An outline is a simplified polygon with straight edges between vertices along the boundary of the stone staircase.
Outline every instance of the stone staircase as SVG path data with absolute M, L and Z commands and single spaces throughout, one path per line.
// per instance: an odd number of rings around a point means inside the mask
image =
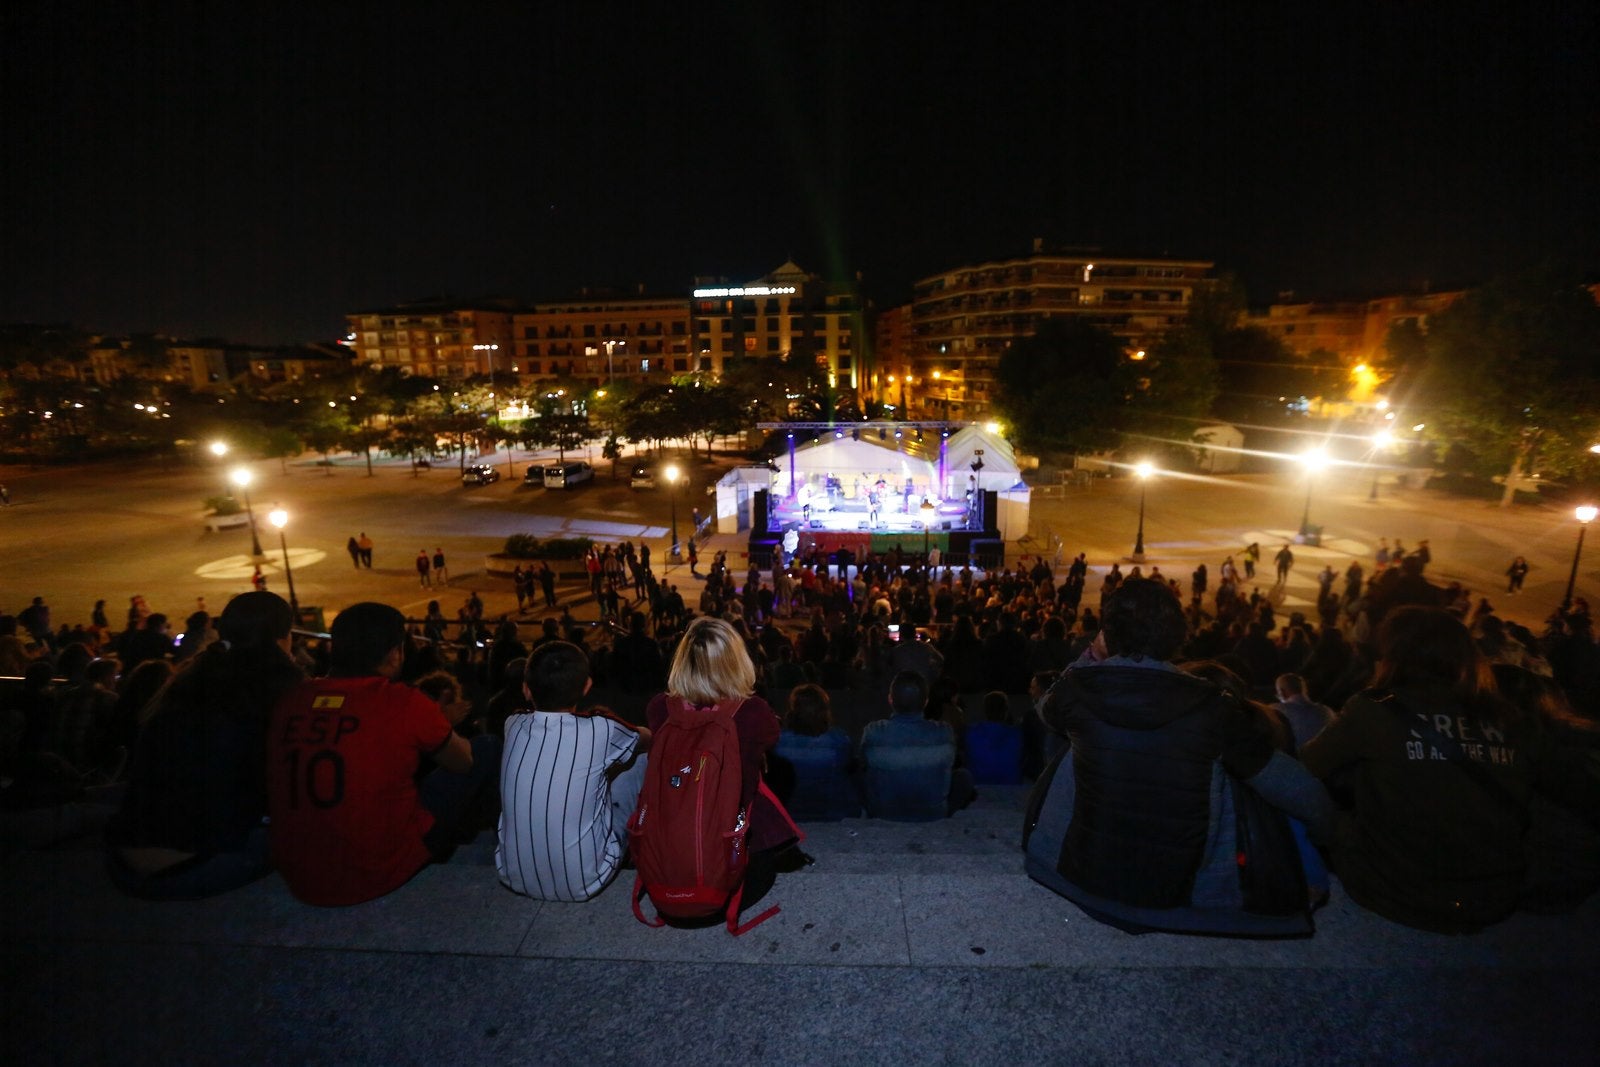
M 938 823 L 904 824 L 861 819 L 805 826 L 814 865 L 781 877 L 767 899 L 783 910 L 741 939 L 713 929 L 646 929 L 630 913 L 631 872 L 588 904 L 537 903 L 502 889 L 480 850 L 428 869 L 391 896 L 348 909 L 316 909 L 297 903 L 276 876 L 211 901 L 161 905 L 121 898 L 104 879 L 93 843 L 12 854 L 0 870 L 0 1016 L 11 1062 L 408 1062 L 438 1061 L 766 1063 L 1009 1062 L 1493 1062 L 1549 1056 L 1560 1062 L 1592 1061 L 1600 1027 L 1592 992 L 1600 975 L 1600 901 L 1563 917 L 1520 916 L 1473 937 L 1445 937 L 1397 927 L 1351 904 L 1337 887 L 1310 940 L 1260 941 L 1124 933 L 1097 923 L 1023 874 L 1020 844 L 1024 788 L 986 788 L 972 807 Z

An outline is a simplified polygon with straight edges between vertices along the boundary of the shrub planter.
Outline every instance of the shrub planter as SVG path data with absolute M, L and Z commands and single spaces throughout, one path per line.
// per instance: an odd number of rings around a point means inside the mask
M 534 558 L 515 557 L 502 553 L 490 554 L 484 558 L 484 569 L 486 574 L 496 577 L 510 577 L 519 564 L 526 570 L 536 568 L 542 560 Z M 564 560 L 548 560 L 556 575 L 557 581 L 586 581 L 588 576 L 586 571 L 578 560 L 576 569 L 572 569 L 575 561 Z

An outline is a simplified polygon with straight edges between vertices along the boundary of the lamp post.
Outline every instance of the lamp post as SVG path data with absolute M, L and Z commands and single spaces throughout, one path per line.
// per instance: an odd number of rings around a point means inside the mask
M 614 377 L 614 366 L 613 362 L 614 350 L 616 346 L 626 347 L 627 342 L 612 339 L 603 342 L 606 349 L 607 357 L 607 386 L 611 385 Z
M 1379 455 L 1393 443 L 1393 434 L 1386 429 L 1373 434 L 1374 452 L 1375 456 Z M 1377 501 L 1379 497 L 1379 480 L 1381 472 L 1381 468 L 1378 464 L 1374 464 L 1373 479 L 1369 496 L 1369 501 Z
M 1137 563 L 1142 563 L 1145 559 L 1144 532 L 1144 522 L 1146 498 L 1146 492 L 1149 479 L 1154 472 L 1153 465 L 1146 461 L 1136 465 L 1135 472 L 1140 481 L 1140 501 L 1138 525 L 1135 544 L 1132 556 L 1132 560 Z
M 283 508 L 277 508 L 270 512 L 268 516 L 269 522 L 276 527 L 279 533 L 290 604 L 294 620 L 298 625 L 299 617 L 299 610 L 293 580 L 289 556 L 287 550 L 284 529 L 288 520 L 288 514 Z
M 494 389 L 495 367 L 499 345 L 494 343 L 474 343 L 471 348 L 476 352 L 487 353 L 488 373 L 491 393 Z
M 1310 509 L 1315 476 L 1327 463 L 1326 454 L 1320 449 L 1311 449 L 1301 454 L 1300 460 L 1305 469 L 1307 482 L 1305 505 L 1299 531 L 1299 541 L 1305 543 L 1310 527 Z
M 243 491 L 248 520 L 252 538 L 252 555 L 258 559 L 263 556 L 248 490 L 248 486 L 252 480 L 252 473 L 246 468 L 241 467 L 235 469 L 230 476 L 231 481 Z
M 1586 530 L 1588 526 L 1600 512 L 1595 506 L 1585 505 L 1576 508 L 1574 514 L 1580 525 L 1579 532 L 1565 594 L 1561 606 L 1563 613 L 1569 609 L 1574 597 L 1575 584 Z
M 678 532 L 676 517 L 676 504 L 677 484 L 681 476 L 680 469 L 674 464 L 670 464 L 662 471 L 669 485 L 669 496 L 671 511 L 670 540 L 670 557 L 675 561 L 681 561 L 682 555 Z

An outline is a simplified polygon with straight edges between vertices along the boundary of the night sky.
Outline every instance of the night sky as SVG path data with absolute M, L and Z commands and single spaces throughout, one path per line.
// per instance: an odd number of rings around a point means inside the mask
M 1123 5 L 765 4 L 439 6 L 334 3 L 314 14 L 292 4 L 11 2 L 1 14 L 0 321 L 69 322 L 86 328 L 269 343 L 338 337 L 345 312 L 435 295 L 549 298 L 586 286 L 637 286 L 681 295 L 698 275 L 750 281 L 790 258 L 825 276 L 860 275 L 879 306 L 906 300 L 914 279 L 977 259 L 1026 254 L 1034 237 L 1116 253 L 1203 257 L 1240 276 L 1259 303 L 1286 289 L 1316 299 L 1473 284 L 1506 269 L 1553 259 L 1600 278 L 1600 24 L 1595 4 L 1324 4 L 1144 3 Z

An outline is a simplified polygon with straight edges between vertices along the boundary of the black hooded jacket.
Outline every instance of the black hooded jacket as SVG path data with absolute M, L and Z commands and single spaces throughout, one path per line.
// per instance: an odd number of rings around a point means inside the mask
M 1269 724 L 1229 692 L 1202 678 L 1153 664 L 1149 666 L 1100 665 L 1064 672 L 1040 708 L 1047 726 L 1068 737 L 1077 793 L 1058 868 L 1061 875 L 1097 896 L 1144 908 L 1174 908 L 1188 904 L 1210 831 L 1213 772 L 1217 762 L 1241 781 L 1251 779 L 1267 765 L 1274 752 Z

